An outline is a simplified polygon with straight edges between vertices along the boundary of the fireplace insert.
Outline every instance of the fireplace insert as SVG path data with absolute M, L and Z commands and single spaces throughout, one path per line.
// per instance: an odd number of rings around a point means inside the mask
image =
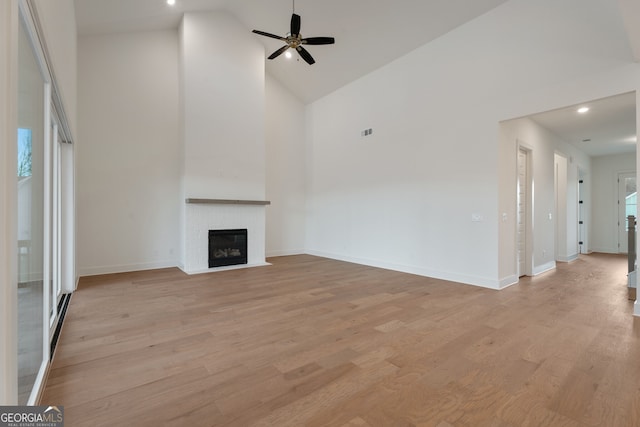
M 209 230 L 208 237 L 209 249 L 208 254 L 209 268 L 243 264 L 247 264 L 247 229 L 232 229 L 230 230 Z

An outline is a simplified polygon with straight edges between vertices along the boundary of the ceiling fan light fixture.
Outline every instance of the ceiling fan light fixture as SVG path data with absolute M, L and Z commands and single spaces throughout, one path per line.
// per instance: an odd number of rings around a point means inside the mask
M 285 53 L 285 57 L 289 59 L 292 57 L 292 54 L 290 50 L 287 50 Z
M 578 113 L 583 114 L 587 113 L 589 111 L 589 107 L 582 107 L 577 110 Z
M 291 17 L 290 30 L 285 37 L 262 31 L 256 30 L 252 30 L 253 33 L 282 41 L 286 44 L 271 54 L 267 59 L 272 60 L 284 53 L 288 59 L 291 55 L 290 49 L 294 49 L 302 59 L 310 65 L 314 64 L 315 60 L 312 56 L 302 45 L 328 45 L 336 43 L 334 37 L 313 37 L 303 38 L 300 32 L 301 24 L 301 17 L 295 13 L 295 0 L 293 2 L 293 13 Z

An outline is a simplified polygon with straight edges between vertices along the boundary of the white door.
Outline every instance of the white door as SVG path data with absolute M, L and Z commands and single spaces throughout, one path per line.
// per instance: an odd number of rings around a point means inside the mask
M 637 202 L 636 175 L 635 173 L 620 173 L 618 179 L 618 247 L 620 253 L 628 253 L 628 222 L 627 217 L 631 215 L 637 216 L 636 206 Z
M 517 247 L 518 269 L 518 276 L 521 277 L 527 273 L 527 222 L 528 200 L 529 196 L 528 191 L 528 151 L 519 148 L 518 155 L 517 203 Z

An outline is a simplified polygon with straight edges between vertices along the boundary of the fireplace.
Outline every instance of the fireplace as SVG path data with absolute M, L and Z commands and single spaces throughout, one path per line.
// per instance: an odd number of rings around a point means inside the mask
M 232 229 L 228 230 L 209 230 L 208 237 L 209 248 L 208 255 L 208 260 L 209 268 L 234 265 L 247 264 L 248 259 L 247 252 L 247 229 Z

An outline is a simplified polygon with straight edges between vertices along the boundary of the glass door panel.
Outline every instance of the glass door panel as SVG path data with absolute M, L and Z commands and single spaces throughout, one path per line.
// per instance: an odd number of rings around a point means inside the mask
M 45 146 L 45 83 L 28 35 L 21 21 L 19 33 L 18 124 L 19 129 L 17 137 L 18 151 L 17 163 L 18 167 L 18 243 L 18 365 L 19 405 L 28 403 L 45 357 L 44 342 L 45 333 L 44 310 L 45 256 L 44 244 L 45 222 L 44 208 L 45 196 Z

